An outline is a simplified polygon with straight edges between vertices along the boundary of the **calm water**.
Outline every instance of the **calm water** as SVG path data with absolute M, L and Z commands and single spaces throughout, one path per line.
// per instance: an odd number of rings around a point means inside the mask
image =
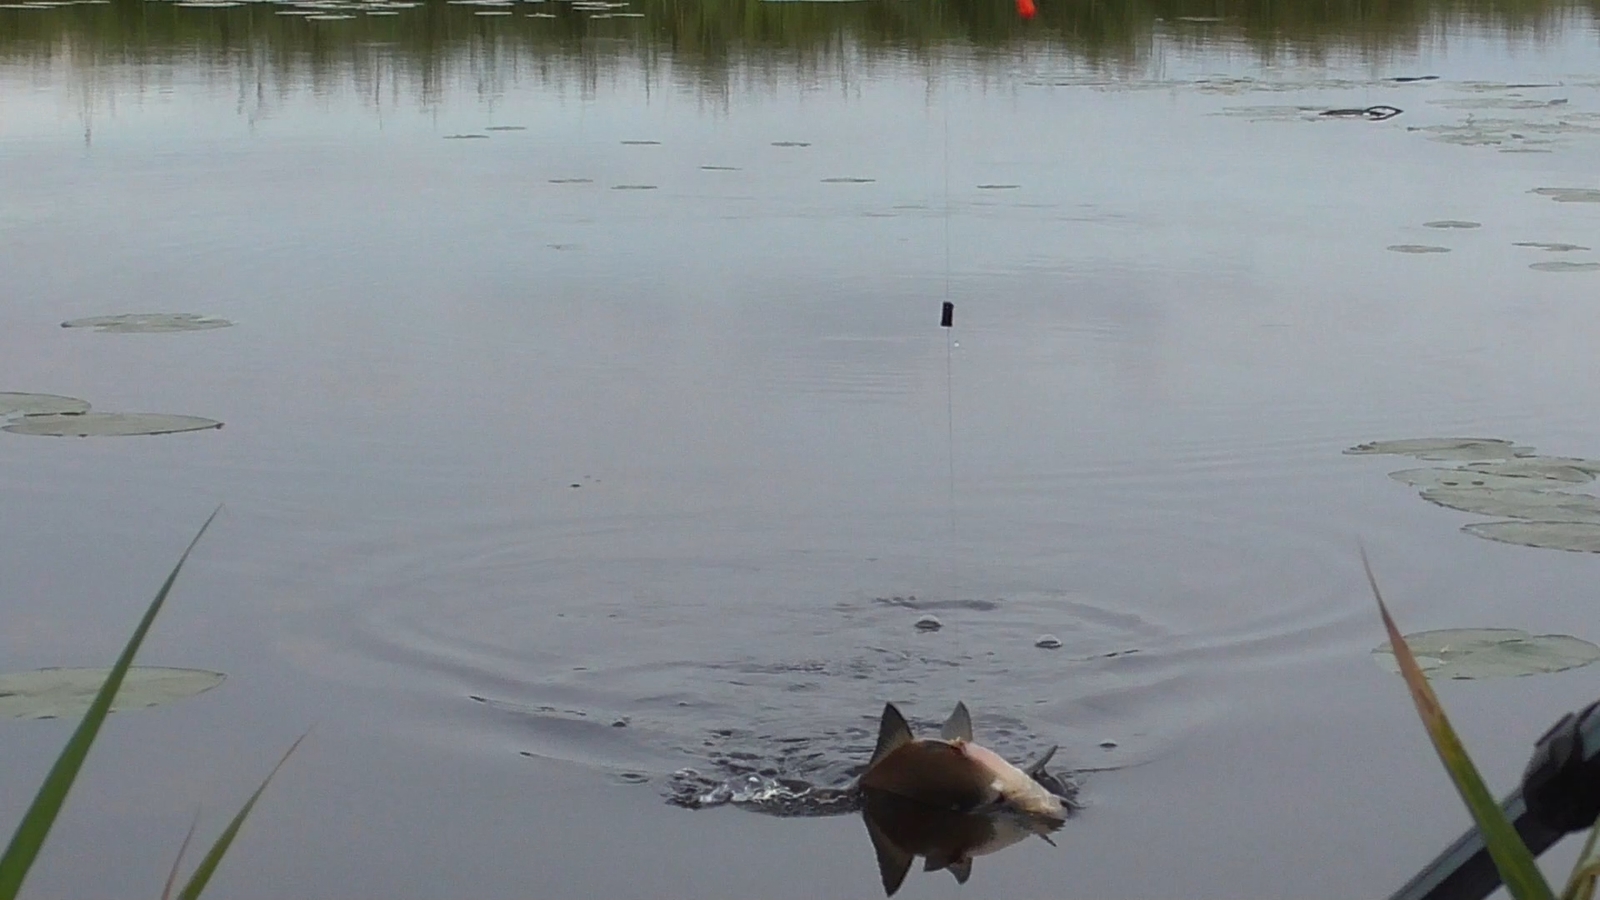
M 265 3 L 217 10 L 115 0 L 111 4 L 0 10 L 0 390 L 72 394 L 102 409 L 211 416 L 221 432 L 74 441 L 0 434 L 0 669 L 106 664 L 195 527 L 219 501 L 228 509 L 195 556 L 141 660 L 227 671 L 230 680 L 205 696 L 112 720 L 30 884 L 31 896 L 153 896 L 197 806 L 210 834 L 296 734 L 317 728 L 264 801 L 216 881 L 217 896 L 882 896 L 861 820 L 670 806 L 746 770 L 839 786 L 865 758 L 885 699 L 928 723 L 966 699 L 983 738 L 1018 759 L 1058 742 L 1087 808 L 1056 837 L 978 860 L 970 889 L 991 896 L 1350 896 L 1388 893 L 1466 825 L 1398 683 L 1369 660 L 1380 633 L 1354 551 L 1365 540 L 1404 627 L 1502 626 L 1591 637 L 1596 557 L 1487 543 L 1457 531 L 1473 517 L 1427 505 L 1383 475 L 1413 460 L 1340 455 L 1360 440 L 1464 433 L 1512 438 L 1556 455 L 1600 455 L 1594 352 L 1600 272 L 1530 270 L 1531 263 L 1600 261 L 1600 250 L 1551 253 L 1516 242 L 1600 243 L 1600 204 L 1553 201 L 1533 188 L 1600 188 L 1600 31 L 1585 10 L 1536 7 L 1500 18 L 1440 5 L 1301 21 L 1251 9 L 1043 8 L 1026 27 L 1001 5 L 635 4 L 643 16 L 603 19 L 554 3 L 481 8 L 432 4 L 324 21 Z M 1440 688 L 1494 789 L 1509 789 L 1544 726 L 1599 693 L 1592 670 Z M 0 821 L 14 821 L 71 723 L 1 721 Z M 59 328 L 72 317 L 147 310 L 219 314 L 236 327 L 182 334 L 112 335 Z M 903 897 L 962 895 L 948 875 L 913 873 Z M 1381 104 L 1405 110 L 1383 122 L 1321 118 L 1318 110 Z M 945 298 L 958 304 L 955 329 L 937 327 Z

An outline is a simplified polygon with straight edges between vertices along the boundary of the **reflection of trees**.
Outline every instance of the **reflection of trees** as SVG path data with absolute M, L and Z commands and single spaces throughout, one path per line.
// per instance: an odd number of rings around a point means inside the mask
M 1230 36 L 1265 56 L 1286 51 L 1313 56 L 1335 51 L 1390 52 L 1417 46 L 1446 25 L 1480 25 L 1527 35 L 1547 34 L 1600 13 L 1600 0 L 1320 0 L 1316 3 L 1260 0 L 1040 0 L 1038 18 L 1023 23 L 1010 0 L 866 0 L 854 3 L 801 3 L 758 0 L 633 0 L 630 7 L 644 18 L 597 20 L 560 2 L 518 6 L 515 17 L 479 17 L 474 7 L 431 0 L 393 16 L 316 23 L 276 13 L 284 7 L 263 2 L 223 9 L 187 9 L 149 0 L 114 0 L 108 5 L 73 5 L 41 10 L 0 10 L 0 62 L 81 69 L 136 63 L 144 69 L 178 62 L 240 81 L 241 109 L 260 114 L 271 108 L 274 92 L 352 86 L 380 101 L 392 91 L 418 92 L 424 102 L 439 96 L 447 83 L 465 83 L 488 95 L 529 79 L 588 94 L 622 61 L 653 77 L 669 77 L 715 98 L 735 84 L 796 77 L 836 78 L 844 69 L 891 57 L 933 57 L 953 42 L 982 59 L 1014 61 L 1017 54 L 1062 56 L 1115 69 L 1145 62 L 1158 39 L 1181 46 Z M 555 19 L 527 18 L 530 9 L 553 11 Z

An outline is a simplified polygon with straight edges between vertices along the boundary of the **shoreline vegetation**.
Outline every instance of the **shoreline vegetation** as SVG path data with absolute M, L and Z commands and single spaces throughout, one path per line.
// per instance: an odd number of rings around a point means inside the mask
M 1313 4 L 1210 0 L 1125 0 L 1113 3 L 1042 2 L 1030 22 L 999 0 L 858 0 L 849 3 L 784 0 L 632 0 L 609 13 L 591 3 L 544 0 L 500 5 L 432 0 L 404 3 L 319 0 L 320 10 L 285 2 L 177 4 L 168 0 L 110 0 L 29 6 L 26 0 L 10 0 L 0 10 L 0 66 L 95 68 L 129 63 L 178 62 L 283 85 L 316 78 L 351 78 L 376 84 L 401 75 L 421 82 L 424 96 L 443 79 L 475 78 L 489 90 L 499 81 L 525 78 L 590 81 L 616 64 L 636 63 L 647 75 L 662 72 L 705 88 L 792 72 L 826 75 L 841 68 L 882 62 L 933 61 L 955 53 L 970 67 L 1012 70 L 1032 64 L 1083 64 L 1111 74 L 1141 66 L 1163 54 L 1230 42 L 1268 62 L 1354 56 L 1378 65 L 1467 29 L 1533 42 L 1600 21 L 1600 0 L 1401 0 L 1383 5 L 1347 0 Z

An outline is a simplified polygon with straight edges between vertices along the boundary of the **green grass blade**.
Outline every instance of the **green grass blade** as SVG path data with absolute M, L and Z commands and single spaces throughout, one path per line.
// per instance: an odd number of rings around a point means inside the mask
M 218 838 L 202 860 L 179 895 L 179 900 L 197 900 L 200 896 L 255 804 L 279 770 L 309 733 L 308 731 L 295 741 L 284 754 Z
M 220 505 L 204 523 L 168 576 L 114 665 L 106 681 L 49 772 L 0 859 L 0 900 L 14 900 L 58 814 L 141 644 L 153 623 L 184 564 L 204 533 L 221 510 Z
M 175 885 L 185 852 L 196 830 L 199 819 L 199 809 L 196 814 L 179 848 L 162 891 L 161 900 L 171 900 L 172 892 Z
M 1552 890 L 1537 867 L 1533 856 L 1507 819 L 1484 783 L 1446 716 L 1436 696 L 1386 607 L 1363 547 L 1361 558 L 1393 650 L 1420 717 L 1440 758 L 1483 836 L 1486 846 L 1508 892 L 1518 900 L 1553 900 Z

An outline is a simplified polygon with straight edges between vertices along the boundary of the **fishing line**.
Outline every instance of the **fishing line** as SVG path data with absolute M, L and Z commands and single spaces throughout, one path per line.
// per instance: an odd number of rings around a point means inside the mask
M 941 314 L 941 327 L 945 330 L 947 347 L 946 364 L 948 489 L 947 502 L 950 529 L 949 536 L 950 545 L 947 554 L 949 600 L 957 599 L 957 579 L 956 560 L 958 543 L 955 495 L 954 419 L 953 412 L 953 319 L 954 305 L 951 299 L 952 250 L 951 239 L 950 166 L 950 93 L 948 72 L 940 72 L 941 84 L 943 143 L 943 158 L 942 162 L 943 190 L 944 296 Z

